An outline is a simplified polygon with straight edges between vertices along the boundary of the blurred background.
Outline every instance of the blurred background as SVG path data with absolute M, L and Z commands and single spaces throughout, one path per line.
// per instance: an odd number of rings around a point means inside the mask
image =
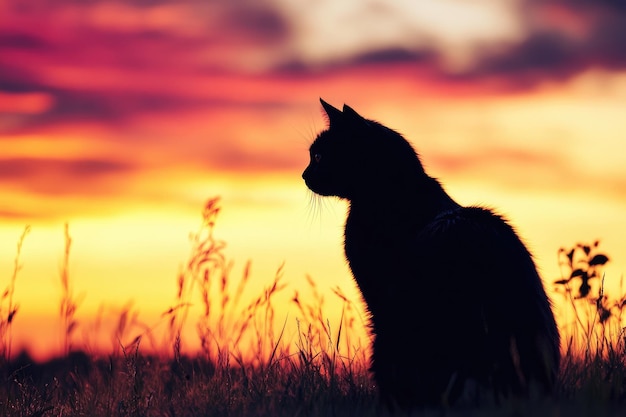
M 600 239 L 600 249 L 609 255 L 605 285 L 616 292 L 626 267 L 626 165 L 624 161 L 626 120 L 626 8 L 621 2 L 590 0 L 488 0 L 356 1 L 237 0 L 9 1 L 0 2 L 0 290 L 10 285 L 15 265 L 16 245 L 26 225 L 31 228 L 22 245 L 12 300 L 20 306 L 13 320 L 13 351 L 25 345 L 39 358 L 59 353 L 64 346 L 59 314 L 65 254 L 65 223 L 72 240 L 67 269 L 77 306 L 74 339 L 78 347 L 84 339 L 107 350 L 114 341 L 93 334 L 93 318 L 133 310 L 147 326 L 162 330 L 163 313 L 176 302 L 177 277 L 190 253 L 189 233 L 198 229 L 207 198 L 221 196 L 215 236 L 227 242 L 225 255 L 234 261 L 232 280 L 241 278 L 247 260 L 251 260 L 249 294 L 264 291 L 282 264 L 283 299 L 277 307 L 276 320 L 291 323 L 294 292 L 305 296 L 310 275 L 322 295 L 331 324 L 340 312 L 340 299 L 330 290 L 338 288 L 354 301 L 359 299 L 342 254 L 342 228 L 346 207 L 344 201 L 313 199 L 299 176 L 308 162 L 308 146 L 325 124 L 318 98 L 339 107 L 346 103 L 362 114 L 399 131 L 416 147 L 429 174 L 438 178 L 459 203 L 490 205 L 509 218 L 533 252 L 558 315 L 562 296 L 553 292 L 553 281 L 560 278 L 557 249 Z M 193 350 L 193 327 L 187 347 Z M 9 310 L 5 291 L 3 315 Z

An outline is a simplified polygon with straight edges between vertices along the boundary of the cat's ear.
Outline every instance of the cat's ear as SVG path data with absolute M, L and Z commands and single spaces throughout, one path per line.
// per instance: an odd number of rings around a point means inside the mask
M 335 126 L 341 123 L 343 119 L 343 113 L 338 109 L 329 104 L 320 98 L 320 101 L 325 112 L 328 117 L 329 127 Z
M 345 120 L 354 125 L 359 126 L 369 126 L 368 121 L 360 115 L 353 109 L 349 105 L 344 104 L 343 109 L 343 113 Z

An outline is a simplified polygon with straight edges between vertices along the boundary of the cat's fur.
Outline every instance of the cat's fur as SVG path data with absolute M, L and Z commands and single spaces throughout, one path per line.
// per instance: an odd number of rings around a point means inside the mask
M 377 122 L 363 118 L 347 105 L 342 111 L 321 100 L 330 126 L 320 133 L 310 147 L 310 163 L 302 174 L 307 186 L 318 195 L 339 197 L 349 201 L 349 212 L 345 226 L 345 255 L 371 316 L 371 328 L 374 338 L 371 368 L 383 402 L 389 405 L 407 407 L 448 403 L 456 399 L 467 381 L 472 380 L 499 398 L 509 395 L 528 395 L 531 390 L 551 393 L 560 362 L 559 335 L 549 300 L 530 254 L 514 230 L 503 218 L 487 208 L 460 206 L 444 191 L 439 182 L 426 174 L 414 149 L 401 135 Z

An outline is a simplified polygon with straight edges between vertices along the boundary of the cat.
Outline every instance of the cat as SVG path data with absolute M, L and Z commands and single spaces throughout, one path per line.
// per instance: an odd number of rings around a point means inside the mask
M 471 382 L 497 400 L 512 396 L 529 396 L 533 391 L 548 395 L 553 392 L 560 361 L 560 338 L 551 305 L 531 255 L 507 220 L 489 208 L 478 206 L 461 206 L 446 193 L 438 180 L 427 175 L 414 148 L 397 132 L 373 120 L 366 119 L 346 104 L 341 111 L 320 99 L 329 127 L 319 133 L 309 148 L 310 162 L 302 174 L 306 186 L 317 195 L 338 197 L 349 202 L 344 237 L 345 256 L 367 308 L 373 340 L 371 370 L 382 403 L 395 409 L 454 404 Z

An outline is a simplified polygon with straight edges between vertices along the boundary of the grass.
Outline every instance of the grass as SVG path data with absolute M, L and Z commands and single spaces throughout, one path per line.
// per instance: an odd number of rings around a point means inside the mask
M 280 268 L 264 290 L 246 303 L 243 294 L 250 280 L 250 264 L 246 265 L 240 278 L 232 278 L 233 263 L 223 253 L 225 243 L 214 236 L 214 226 L 220 210 L 218 198 L 207 201 L 199 230 L 192 234 L 190 256 L 177 278 L 177 291 L 173 305 L 165 308 L 162 317 L 167 324 L 166 346 L 157 353 L 149 353 L 142 347 L 158 345 L 151 327 L 141 324 L 130 304 L 120 312 L 112 336 L 117 348 L 105 353 L 76 351 L 72 336 L 78 324 L 75 315 L 81 300 L 74 295 L 68 269 L 71 241 L 69 226 L 65 227 L 65 251 L 60 283 L 62 290 L 59 313 L 63 329 L 64 355 L 44 363 L 36 363 L 25 352 L 15 356 L 11 351 L 11 330 L 19 309 L 13 297 L 19 271 L 21 249 L 30 228 L 25 229 L 18 241 L 14 271 L 0 301 L 0 415 L 8 417 L 63 416 L 251 416 L 392 416 L 389 412 L 378 407 L 375 388 L 367 372 L 368 342 L 357 337 L 362 321 L 353 302 L 337 287 L 332 290 L 344 306 L 339 321 L 331 324 L 324 314 L 325 301 L 314 280 L 307 276 L 311 296 L 304 297 L 296 291 L 291 300 L 298 331 L 294 341 L 285 336 L 286 321 L 281 323 L 275 318 L 277 294 L 287 291 Z M 555 282 L 570 309 L 562 330 L 564 354 L 556 398 L 544 401 L 509 402 L 477 408 L 463 406 L 439 410 L 421 410 L 413 415 L 428 416 L 524 416 L 614 416 L 626 414 L 626 340 L 622 325 L 622 313 L 626 305 L 626 297 L 612 298 L 603 292 L 602 266 L 609 261 L 595 242 L 558 251 L 564 276 Z M 183 354 L 184 328 L 195 325 L 201 348 L 194 356 Z M 191 322 L 190 307 L 200 299 L 203 311 L 195 322 Z
M 19 239 L 17 245 L 17 252 L 14 261 L 14 268 L 8 285 L 0 298 L 0 356 L 5 361 L 11 357 L 12 353 L 11 349 L 12 345 L 12 329 L 13 321 L 19 309 L 14 300 L 14 292 L 18 273 L 21 268 L 20 261 L 21 252 L 24 240 L 30 231 L 30 227 L 26 226 Z

